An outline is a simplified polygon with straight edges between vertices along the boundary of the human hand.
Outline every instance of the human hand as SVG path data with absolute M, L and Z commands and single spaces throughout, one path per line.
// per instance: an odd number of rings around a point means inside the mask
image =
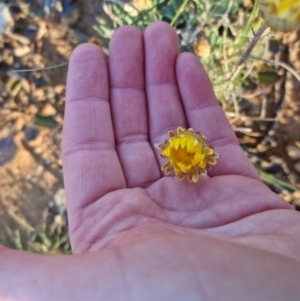
M 63 161 L 71 243 L 75 255 L 52 257 L 22 253 L 5 249 L 1 251 L 0 296 L 7 300 L 215 300 L 296 300 L 300 295 L 297 279 L 300 275 L 299 234 L 300 223 L 299 214 L 261 183 L 255 170 L 239 146 L 236 138 L 222 110 L 218 104 L 206 73 L 196 57 L 188 53 L 178 54 L 178 41 L 174 30 L 165 23 L 158 22 L 149 26 L 144 35 L 137 28 L 125 27 L 118 29 L 111 41 L 108 65 L 102 51 L 94 45 L 82 45 L 75 50 L 70 61 L 63 141 Z M 205 135 L 220 157 L 207 177 L 200 177 L 199 183 L 189 183 L 186 178 L 181 183 L 174 176 L 164 176 L 160 170 L 163 161 L 152 145 L 166 140 L 168 130 L 175 130 L 178 126 L 191 127 Z

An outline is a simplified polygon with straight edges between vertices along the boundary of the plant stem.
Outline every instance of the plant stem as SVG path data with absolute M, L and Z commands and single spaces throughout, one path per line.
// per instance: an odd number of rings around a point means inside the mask
M 67 66 L 69 62 L 66 62 L 56 65 L 46 67 L 42 68 L 28 69 L 17 69 L 13 71 L 20 72 L 29 72 L 40 71 L 53 69 L 62 67 Z
M 172 20 L 171 19 L 170 25 L 173 26 L 177 20 L 178 18 L 185 8 L 189 0 L 185 0 L 179 8 Z
M 244 53 L 231 74 L 229 78 L 229 81 L 232 81 L 237 75 L 241 69 L 244 63 L 248 58 L 253 50 L 257 44 L 259 40 L 268 27 L 266 24 L 267 23 L 263 23 L 255 35 L 252 41 Z
M 35 232 L 35 229 L 24 220 L 17 215 L 17 214 L 10 210 L 9 209 L 8 214 L 8 215 L 17 223 L 26 230 L 30 232 Z

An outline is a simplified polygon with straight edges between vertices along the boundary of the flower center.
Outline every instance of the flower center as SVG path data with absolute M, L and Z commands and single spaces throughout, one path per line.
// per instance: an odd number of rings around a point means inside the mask
M 205 154 L 202 149 L 203 145 L 195 138 L 192 136 L 183 134 L 178 137 L 174 138 L 170 141 L 170 145 L 163 151 L 164 156 L 168 157 L 173 165 L 174 165 L 175 169 L 180 170 L 184 172 L 189 172 L 195 167 L 205 167 L 206 164 L 205 159 Z
M 195 156 L 195 152 L 192 152 L 188 151 L 186 147 L 183 147 L 183 148 L 180 146 L 177 151 L 175 148 L 171 148 L 170 151 L 170 159 L 174 162 L 180 162 L 185 164 L 186 165 L 191 165 Z

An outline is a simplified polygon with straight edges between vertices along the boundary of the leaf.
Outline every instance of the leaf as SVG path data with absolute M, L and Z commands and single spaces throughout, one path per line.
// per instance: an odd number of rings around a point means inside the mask
M 57 121 L 52 117 L 46 117 L 37 115 L 35 118 L 35 124 L 41 126 L 45 127 L 52 128 L 58 125 Z
M 15 97 L 16 97 L 19 92 L 20 91 L 22 87 L 22 83 L 19 77 L 15 76 L 13 76 L 7 81 L 6 85 L 7 89 L 12 96 Z
M 273 84 L 280 80 L 281 78 L 282 77 L 275 72 L 271 71 L 262 71 L 258 73 L 258 82 L 262 84 Z
M 164 10 L 163 8 L 162 13 L 163 18 L 164 18 L 169 21 L 171 21 L 174 17 L 176 13 L 175 10 L 172 5 L 167 6 Z
M 251 80 L 250 78 L 246 78 L 242 83 L 242 87 L 246 90 L 248 90 L 253 91 L 257 89 L 257 87 L 256 83 Z

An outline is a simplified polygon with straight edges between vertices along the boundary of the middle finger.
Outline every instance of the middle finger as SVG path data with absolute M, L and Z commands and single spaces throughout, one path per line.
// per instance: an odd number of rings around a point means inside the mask
M 141 31 L 134 27 L 126 26 L 117 30 L 110 43 L 109 69 L 110 73 L 111 99 L 111 105 L 116 143 L 116 147 L 126 180 L 127 187 L 143 186 L 152 182 L 160 178 L 160 171 L 152 148 L 149 142 L 148 127 L 148 118 L 146 98 L 144 86 L 144 54 L 143 35 Z
M 185 128 L 187 124 L 177 84 L 175 68 L 177 56 L 179 51 L 177 34 L 174 29 L 164 22 L 157 22 L 148 26 L 145 33 L 145 38 L 146 86 L 148 105 L 150 129 L 150 135 L 152 144 L 161 143 L 168 138 L 167 133 L 170 130 L 174 130 L 180 126 Z M 162 158 L 158 157 L 158 160 L 161 165 L 164 163 Z

